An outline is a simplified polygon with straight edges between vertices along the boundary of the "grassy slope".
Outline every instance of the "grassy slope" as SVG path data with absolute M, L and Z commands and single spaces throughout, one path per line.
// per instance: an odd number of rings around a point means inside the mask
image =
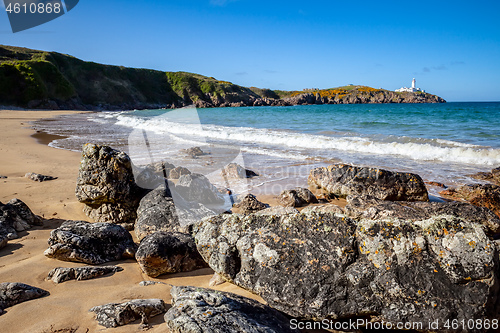
M 322 90 L 300 91 L 285 91 L 255 88 L 247 88 L 213 78 L 185 72 L 164 72 L 146 69 L 127 68 L 122 66 L 112 66 L 83 61 L 71 56 L 53 52 L 47 52 L 0 45 L 0 105 L 8 105 L 26 107 L 45 107 L 50 108 L 54 105 L 64 108 L 87 108 L 124 109 L 158 107 L 177 107 L 192 104 L 212 106 L 239 102 L 243 105 L 253 105 L 253 101 L 260 98 L 279 100 L 307 93 L 324 97 L 342 99 L 344 96 L 386 94 L 394 92 L 361 86 L 348 86 Z

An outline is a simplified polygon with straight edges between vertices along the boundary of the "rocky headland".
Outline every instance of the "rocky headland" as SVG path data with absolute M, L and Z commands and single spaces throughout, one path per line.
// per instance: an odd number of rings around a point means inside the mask
M 248 88 L 202 75 L 184 72 L 163 72 L 154 70 L 130 68 L 87 62 L 64 54 L 0 45 L 0 105 L 6 105 L 32 109 L 73 110 L 120 110 L 143 109 L 176 108 L 191 105 L 198 107 L 281 106 L 323 104 L 397 103 L 442 103 L 446 101 L 435 95 L 422 92 L 398 92 L 355 85 L 319 90 L 287 91 L 264 89 L 252 87 Z

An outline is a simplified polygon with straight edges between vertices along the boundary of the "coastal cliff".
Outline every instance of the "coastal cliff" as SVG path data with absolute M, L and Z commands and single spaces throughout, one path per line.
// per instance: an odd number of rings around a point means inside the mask
M 147 69 L 138 69 L 87 62 L 68 55 L 9 46 L 0 46 L 0 105 L 37 109 L 61 109 L 106 110 L 161 108 L 175 108 L 194 104 L 198 107 L 281 106 L 317 104 L 401 103 L 441 103 L 446 101 L 438 96 L 420 92 L 414 93 L 405 92 L 401 93 L 363 86 L 350 86 L 321 90 L 287 91 L 243 87 L 226 81 L 187 72 L 165 72 Z

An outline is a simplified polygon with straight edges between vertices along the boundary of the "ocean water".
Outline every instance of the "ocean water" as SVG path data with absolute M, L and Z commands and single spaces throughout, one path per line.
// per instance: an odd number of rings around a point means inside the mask
M 108 112 L 74 115 L 39 121 L 34 124 L 35 129 L 67 137 L 51 142 L 52 146 L 65 149 L 80 150 L 82 144 L 88 142 L 108 144 L 128 152 L 136 164 L 146 164 L 152 161 L 165 160 L 206 175 L 217 185 L 228 187 L 227 181 L 217 178 L 222 166 L 233 160 L 259 173 L 259 177 L 230 186 L 240 192 L 277 194 L 283 189 L 307 185 L 307 177 L 311 168 L 336 163 L 345 163 L 418 173 L 424 180 L 440 182 L 449 186 L 475 182 L 469 175 L 481 171 L 487 171 L 500 165 L 500 103 L 445 103 L 441 104 L 376 104 L 225 108 Z M 186 157 L 180 150 L 197 145 L 210 154 L 194 160 Z M 431 189 L 435 195 L 439 189 Z

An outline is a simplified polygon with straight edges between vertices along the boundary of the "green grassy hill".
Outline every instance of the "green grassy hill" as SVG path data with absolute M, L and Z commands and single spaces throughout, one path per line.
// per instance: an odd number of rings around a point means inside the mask
M 338 88 L 318 91 L 284 91 L 244 87 L 210 77 L 184 72 L 164 72 L 147 69 L 126 68 L 83 61 L 74 57 L 54 52 L 47 52 L 0 45 L 0 105 L 30 108 L 63 109 L 91 109 L 110 110 L 123 109 L 166 108 L 179 107 L 194 104 L 199 107 L 269 105 L 287 105 L 350 102 L 345 96 L 352 95 L 354 90 L 346 94 Z M 404 98 L 399 101 L 391 97 L 391 101 L 386 98 L 379 99 L 361 98 L 361 102 L 410 102 Z M 426 98 L 419 102 L 435 102 L 440 100 Z M 370 91 L 356 93 L 377 95 Z M 384 90 L 381 94 L 391 93 L 395 93 Z M 335 91 L 340 98 L 335 99 Z

